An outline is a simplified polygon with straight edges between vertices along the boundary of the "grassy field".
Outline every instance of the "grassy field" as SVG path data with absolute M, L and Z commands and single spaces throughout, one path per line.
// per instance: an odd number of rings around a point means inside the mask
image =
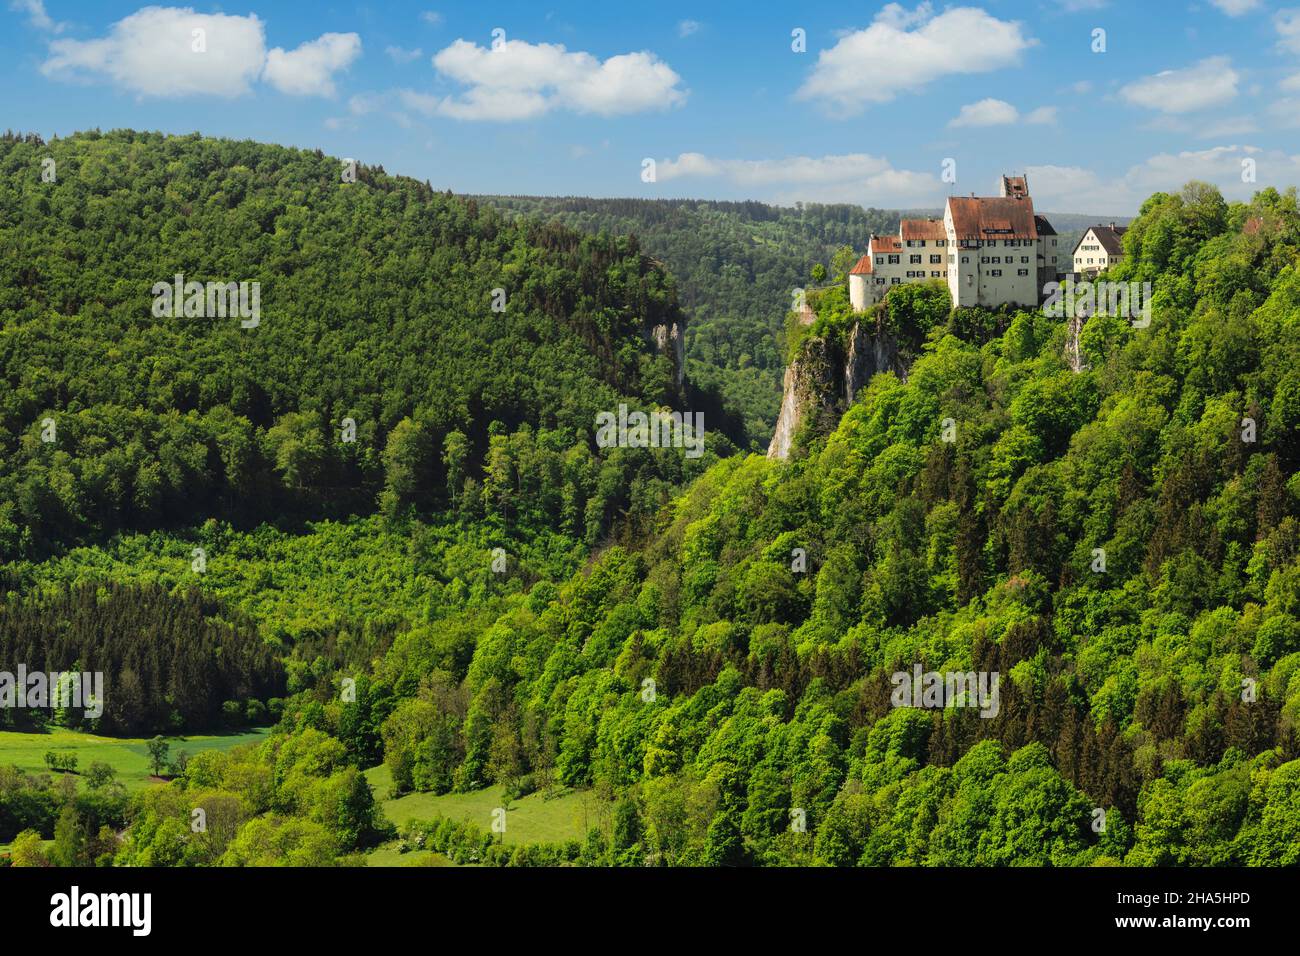
M 152 772 L 146 738 L 114 738 L 63 729 L 55 729 L 45 733 L 24 733 L 0 731 L 0 766 L 15 765 L 29 772 L 48 772 L 43 756 L 47 751 L 72 752 L 78 757 L 78 771 L 83 775 L 93 761 L 107 762 L 118 770 L 118 778 L 128 790 L 137 790 L 149 785 Z M 260 741 L 269 733 L 269 729 L 257 729 L 246 733 L 215 736 L 168 737 L 171 758 L 183 749 L 192 756 L 204 750 L 227 750 L 240 745 Z
M 398 844 L 394 842 L 384 845 L 368 853 L 366 857 L 367 865 L 374 867 L 451 867 L 457 865 L 443 854 L 428 851 L 403 853 L 398 850 Z
M 589 791 L 560 790 L 550 794 L 534 793 L 506 805 L 501 785 L 472 792 L 437 795 L 426 793 L 409 794 L 396 799 L 385 799 L 392 782 L 388 767 L 381 765 L 365 773 L 387 818 L 399 827 L 410 820 L 430 819 L 437 816 L 473 822 L 486 831 L 490 829 L 493 809 L 504 807 L 506 811 L 506 829 L 502 839 L 505 844 L 556 843 L 572 839 L 582 840 L 590 826 L 604 825 L 610 817 L 610 805 Z M 391 843 L 369 853 L 368 860 L 371 866 L 450 865 L 444 856 L 428 853 L 398 854 Z

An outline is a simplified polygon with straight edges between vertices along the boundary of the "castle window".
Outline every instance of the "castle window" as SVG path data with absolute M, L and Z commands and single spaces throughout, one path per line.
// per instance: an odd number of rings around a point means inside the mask
M 900 255 L 888 255 L 888 264 L 892 265 L 896 264 L 900 264 Z
M 922 255 L 911 255 L 910 258 L 910 264 L 920 264 L 922 261 Z
M 930 264 L 939 264 L 943 262 L 943 255 L 930 255 Z
M 998 270 L 990 270 L 990 275 L 994 277 L 1001 277 L 1002 272 L 999 268 Z
M 1029 276 L 1029 269 L 1019 269 L 1017 274 L 1020 276 Z

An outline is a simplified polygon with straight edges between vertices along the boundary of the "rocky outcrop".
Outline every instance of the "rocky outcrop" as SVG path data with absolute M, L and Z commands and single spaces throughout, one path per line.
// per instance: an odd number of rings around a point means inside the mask
M 683 321 L 675 321 L 670 324 L 664 323 L 651 326 L 647 329 L 647 337 L 659 353 L 668 357 L 674 362 L 675 382 L 678 387 L 683 385 L 685 377 L 685 356 L 684 325 Z
M 882 332 L 872 323 L 865 326 L 858 322 L 848 337 L 847 354 L 844 370 L 845 408 L 852 405 L 858 391 L 877 374 L 891 370 L 903 381 L 907 380 L 908 368 L 901 357 L 896 339 L 890 334 Z
M 839 417 L 853 402 L 857 393 L 876 374 L 890 370 L 906 381 L 907 368 L 899 352 L 898 344 L 891 334 L 879 330 L 873 321 L 856 324 L 842 342 L 835 339 L 812 337 L 803 342 L 796 357 L 786 369 L 781 410 L 766 456 L 776 459 L 788 458 L 796 433 L 806 424 L 827 431 L 834 427 Z
M 766 457 L 784 459 L 788 456 L 799 417 L 799 405 L 796 395 L 796 386 L 799 380 L 798 361 L 789 364 L 784 374 L 783 385 L 783 396 L 778 418 Z

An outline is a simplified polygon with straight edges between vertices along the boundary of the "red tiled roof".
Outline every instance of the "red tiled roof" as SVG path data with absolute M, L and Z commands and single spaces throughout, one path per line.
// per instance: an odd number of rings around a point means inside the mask
M 900 225 L 901 238 L 905 241 L 912 240 L 937 240 L 948 238 L 943 220 L 931 219 L 902 219 Z
M 947 202 L 957 240 L 1026 239 L 1038 239 L 1038 233 L 1031 199 L 958 197 L 949 197 Z
M 902 241 L 896 236 L 876 236 L 872 235 L 870 242 L 870 249 L 873 254 L 890 253 L 899 253 L 903 251 Z
M 872 266 L 873 262 L 871 254 L 868 254 L 861 257 L 849 272 L 850 275 L 858 275 L 871 274 L 873 270 Z

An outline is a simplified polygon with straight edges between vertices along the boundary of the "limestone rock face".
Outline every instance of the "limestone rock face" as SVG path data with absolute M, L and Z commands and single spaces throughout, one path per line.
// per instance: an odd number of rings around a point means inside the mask
M 852 405 L 858 391 L 877 374 L 891 370 L 903 381 L 907 380 L 908 368 L 900 357 L 897 343 L 891 334 L 880 332 L 872 326 L 865 327 L 860 323 L 855 325 L 849 337 L 844 376 L 845 392 L 845 408 Z
M 768 458 L 787 459 L 795 431 L 801 416 L 800 404 L 796 392 L 800 377 L 800 366 L 797 360 L 788 366 L 784 374 L 783 387 L 783 396 L 778 419 L 767 453 Z
M 842 343 L 822 338 L 807 338 L 784 374 L 782 408 L 766 456 L 775 459 L 788 459 L 796 433 L 804 424 L 811 423 L 820 430 L 830 430 L 855 399 L 857 393 L 876 374 L 891 371 L 906 381 L 907 368 L 899 352 L 897 342 L 891 334 L 878 330 L 874 322 L 856 324 Z
M 685 357 L 684 322 L 675 321 L 670 324 L 662 323 L 648 328 L 648 338 L 659 352 L 671 358 L 674 363 L 676 385 L 682 386 L 685 379 Z

